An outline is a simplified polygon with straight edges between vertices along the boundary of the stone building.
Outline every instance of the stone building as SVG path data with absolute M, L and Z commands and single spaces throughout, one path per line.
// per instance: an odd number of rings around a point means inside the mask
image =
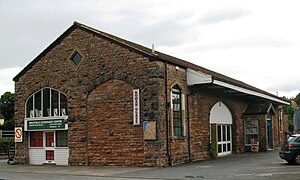
M 24 127 L 23 142 L 16 143 L 16 159 L 21 163 L 35 164 L 54 163 L 60 165 L 115 165 L 158 166 L 173 165 L 187 162 L 207 159 L 235 153 L 241 153 L 250 150 L 251 141 L 258 141 L 260 151 L 266 151 L 280 144 L 285 127 L 283 125 L 287 118 L 281 114 L 281 108 L 289 102 L 274 95 L 239 81 L 188 62 L 153 50 L 76 22 L 69 28 L 23 69 L 14 79 L 16 100 L 15 105 L 16 127 Z

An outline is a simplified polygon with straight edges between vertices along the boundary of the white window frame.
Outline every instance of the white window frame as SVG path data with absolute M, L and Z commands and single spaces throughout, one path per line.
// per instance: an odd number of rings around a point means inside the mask
M 172 136 L 175 138 L 184 138 L 186 136 L 185 119 L 185 96 L 180 87 L 181 86 L 175 85 L 173 86 L 172 86 L 170 95 L 170 99 L 171 115 L 171 122 Z M 181 101 L 180 106 L 181 104 L 181 129 L 182 127 L 181 132 L 182 130 L 181 135 L 182 136 L 176 136 L 174 135 L 173 118 L 173 92 L 172 92 L 174 87 L 177 86 L 180 90 L 181 93 L 180 94 Z
M 65 117 L 67 114 L 65 116 L 61 116 L 61 101 L 60 103 L 61 98 L 61 94 L 65 95 L 59 91 L 55 89 L 47 87 L 40 89 L 27 98 L 26 102 L 25 103 L 25 119 L 29 120 L 38 119 L 42 119 L 46 118 L 49 119 L 59 117 Z M 50 91 L 50 116 L 43 116 L 44 109 L 43 108 L 44 97 L 43 95 L 44 89 L 49 89 Z M 36 117 L 35 114 L 34 109 L 35 111 L 35 94 L 41 91 L 41 117 Z M 52 91 L 57 91 L 58 93 L 58 116 L 56 116 L 52 115 Z M 33 109 L 32 110 L 34 114 L 34 117 L 27 117 L 27 104 L 29 100 L 32 96 L 33 105 Z
M 218 131 L 218 126 L 222 127 L 221 128 L 221 141 L 219 142 L 218 136 L 217 138 L 218 146 L 221 145 L 221 150 L 220 154 L 218 151 L 218 156 L 223 156 L 227 155 L 232 154 L 232 140 L 233 142 L 232 137 L 232 125 L 230 124 L 217 124 L 217 133 Z M 223 140 L 223 126 L 225 126 L 226 131 L 226 141 Z M 227 128 L 229 125 L 230 129 L 229 127 L 230 130 L 230 134 L 229 132 L 230 137 L 230 141 L 227 140 L 228 138 Z M 230 151 L 227 151 L 227 145 L 230 144 Z M 226 151 L 223 150 L 223 145 L 226 144 Z
M 250 144 L 247 144 L 247 135 L 257 135 L 257 139 L 259 142 L 259 129 L 258 120 L 246 120 L 244 122 L 244 134 L 245 146 L 251 146 L 251 141 Z M 247 133 L 247 124 L 249 121 L 251 122 L 255 122 L 255 125 L 257 126 L 248 126 L 251 128 L 256 128 L 257 130 L 257 132 L 251 133 Z

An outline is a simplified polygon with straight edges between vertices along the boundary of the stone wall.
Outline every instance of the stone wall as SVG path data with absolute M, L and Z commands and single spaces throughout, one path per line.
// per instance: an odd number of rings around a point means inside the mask
M 159 112 L 159 110 L 163 104 L 157 95 L 160 95 L 164 80 L 164 70 L 157 61 L 152 61 L 147 57 L 129 49 L 97 36 L 80 29 L 76 28 L 58 43 L 38 61 L 23 75 L 16 81 L 16 126 L 24 126 L 25 105 L 26 99 L 35 92 L 40 89 L 46 87 L 50 87 L 60 91 L 66 95 L 68 99 L 69 112 L 68 116 L 69 134 L 69 146 L 70 150 L 69 163 L 73 165 L 121 164 L 143 166 L 143 165 L 152 166 L 162 165 L 166 163 L 163 141 L 164 132 L 163 123 L 158 123 L 158 136 L 159 140 L 151 142 L 143 142 L 143 129 L 142 122 L 140 126 L 132 126 L 132 88 L 140 89 L 141 95 L 141 121 L 146 120 L 152 120 L 163 121 L 164 115 Z M 27 133 L 25 132 L 24 143 L 17 143 L 16 154 L 21 163 L 29 163 Z M 75 48 L 80 50 L 84 58 L 77 67 L 68 60 Z M 98 105 L 104 101 L 110 112 L 103 117 L 100 111 L 94 112 L 98 109 L 103 110 Z M 111 142 L 117 143 L 122 141 L 124 143 L 107 148 L 108 144 L 99 152 L 97 145 L 101 146 L 108 142 L 108 138 L 112 140 Z M 112 95 L 118 95 L 120 101 L 110 102 Z M 122 111 L 118 114 L 114 114 L 113 108 Z M 130 157 L 129 152 L 134 152 Z M 98 136 L 98 141 L 94 138 Z M 103 91 L 108 93 L 106 96 Z M 111 156 L 120 156 L 114 158 Z M 120 146 L 126 144 L 126 146 Z
M 16 126 L 24 126 L 25 104 L 28 97 L 42 88 L 48 87 L 58 90 L 67 96 L 68 102 L 69 165 L 124 165 L 147 166 L 164 166 L 170 164 L 178 164 L 190 161 L 196 161 L 210 158 L 209 151 L 210 122 L 209 121 L 210 111 L 214 104 L 221 100 L 229 108 L 233 119 L 232 131 L 233 141 L 233 152 L 238 153 L 244 152 L 244 127 L 242 116 L 247 104 L 245 100 L 217 89 L 210 89 L 205 86 L 188 88 L 186 80 L 186 68 L 166 63 L 120 44 L 79 28 L 75 28 L 58 41 L 53 48 L 43 54 L 43 56 L 16 81 L 16 100 L 15 104 Z M 183 96 L 182 110 L 183 137 L 174 137 L 171 103 L 171 92 L 174 85 L 180 86 Z M 133 112 L 132 89 L 140 89 L 141 125 L 133 126 Z M 16 150 L 16 156 L 21 163 L 29 163 L 28 148 L 28 132 L 24 132 L 24 143 L 17 143 Z M 157 140 L 143 140 L 143 121 L 156 121 Z M 77 67 L 69 59 L 75 50 L 79 51 L 83 58 Z M 189 125 L 190 129 L 190 145 L 188 140 Z M 265 123 L 259 125 L 265 128 Z M 273 143 L 278 144 L 277 139 Z
M 224 103 L 229 109 L 232 115 L 233 121 L 232 127 L 233 149 L 233 153 L 240 153 L 244 152 L 244 133 L 242 116 L 244 111 L 247 106 L 245 102 L 233 96 L 228 96 L 224 94 L 217 91 L 200 88 L 199 89 L 195 88 L 189 98 L 190 125 L 191 129 L 191 148 L 192 160 L 195 161 L 210 158 L 209 146 L 210 142 L 210 110 L 216 103 L 220 101 Z

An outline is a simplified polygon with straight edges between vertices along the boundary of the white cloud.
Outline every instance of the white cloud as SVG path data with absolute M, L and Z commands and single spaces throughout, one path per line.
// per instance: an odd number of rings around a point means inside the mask
M 2 1 L 0 8 L 1 25 L 0 32 L 0 40 L 6 43 L 0 43 L 0 51 L 1 57 L 0 66 L 2 70 L 0 91 L 12 91 L 13 84 L 12 79 L 18 72 L 6 77 L 7 69 L 14 69 L 13 67 L 24 67 L 71 25 L 75 20 L 88 25 L 149 47 L 154 43 L 157 50 L 186 60 L 243 81 L 257 87 L 274 93 L 278 91 L 284 93 L 281 95 L 289 96 L 293 92 L 300 91 L 300 87 L 296 88 L 299 80 L 297 75 L 299 64 L 300 27 L 298 23 L 300 15 L 299 2 L 295 0 L 283 1 L 255 0 L 251 1 L 245 0 L 213 0 L 209 1 L 197 0 L 182 1 L 164 0 L 141 1 L 137 0 L 120 1 L 114 0 L 107 1 L 101 0 L 89 0 L 85 1 L 77 0 L 70 1 L 62 0 L 42 1 L 30 0 L 26 1 L 17 0 L 13 1 Z
M 228 9 L 226 9 L 216 10 L 208 12 L 201 17 L 200 22 L 204 24 L 213 24 L 222 22 L 227 21 L 233 21 L 235 20 L 251 14 L 250 11 L 242 9 L 232 8 Z

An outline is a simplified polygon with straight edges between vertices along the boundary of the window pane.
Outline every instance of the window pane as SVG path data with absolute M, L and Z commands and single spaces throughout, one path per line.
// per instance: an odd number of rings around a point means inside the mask
M 46 147 L 54 147 L 54 133 L 52 132 L 46 132 Z
M 56 147 L 68 147 L 68 131 L 56 131 Z
M 82 58 L 82 56 L 77 52 L 75 53 L 74 54 L 71 58 L 72 62 L 76 65 L 78 65 L 80 62 Z
M 68 113 L 67 99 L 65 95 L 61 94 L 60 95 L 60 109 L 61 107 L 60 115 L 63 116 L 67 115 Z
M 226 126 L 222 126 L 222 134 L 223 138 L 222 141 L 226 141 Z
M 181 136 L 182 135 L 181 132 L 181 128 L 179 127 L 174 127 L 174 136 Z
M 33 96 L 31 96 L 28 100 L 26 106 L 26 117 L 29 118 L 29 117 L 32 118 L 34 117 L 33 104 Z
M 231 139 L 231 137 L 230 132 L 231 128 L 228 124 L 227 129 L 227 141 L 230 141 Z
M 245 121 L 245 144 L 247 145 L 251 145 L 252 140 L 258 141 L 258 121 L 256 120 L 248 120 L 250 121 Z
M 52 90 L 51 89 L 52 94 L 51 99 L 52 108 L 51 106 L 52 114 L 52 116 L 58 116 L 58 108 L 59 104 L 58 106 L 59 102 L 58 95 L 58 91 Z
M 227 151 L 231 151 L 231 144 L 229 142 L 227 145 Z
M 173 126 L 174 136 L 182 136 L 182 117 L 181 96 L 181 90 L 176 86 L 172 88 L 172 106 Z
M 34 94 L 34 116 L 37 117 L 41 117 L 42 115 L 41 99 L 41 91 L 38 91 L 38 92 Z
M 46 150 L 46 160 L 50 160 L 48 161 L 53 160 L 54 160 L 54 150 Z
M 252 135 L 246 135 L 246 139 L 245 137 L 246 141 L 245 143 L 247 144 L 251 144 Z
M 221 136 L 222 136 L 221 131 L 221 126 L 218 126 L 218 142 L 221 142 L 222 141 Z
M 173 119 L 173 123 L 175 124 L 172 124 L 176 127 L 182 126 L 181 125 L 181 120 L 179 119 Z
M 218 144 L 218 153 L 221 153 L 222 151 L 222 145 L 220 144 Z
M 41 131 L 38 131 L 34 132 L 30 132 L 30 147 L 43 147 L 43 132 Z
M 223 152 L 224 152 L 228 151 L 226 149 L 227 145 L 225 144 L 223 144 Z
M 174 94 L 173 92 L 172 97 L 173 111 L 181 111 L 181 101 L 180 94 Z
M 50 90 L 49 88 L 45 88 L 44 90 L 43 88 L 43 116 L 45 117 L 49 117 L 51 115 L 50 104 Z
M 253 136 L 252 134 L 252 138 L 254 141 L 258 141 L 258 134 L 254 134 Z

